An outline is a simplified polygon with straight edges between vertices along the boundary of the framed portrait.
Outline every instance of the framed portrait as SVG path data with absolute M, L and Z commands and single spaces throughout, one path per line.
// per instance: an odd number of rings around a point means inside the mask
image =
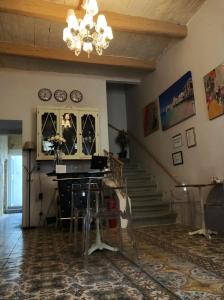
M 182 146 L 182 134 L 180 133 L 172 137 L 173 148 L 177 148 Z
M 172 153 L 172 157 L 173 163 L 174 166 L 183 164 L 183 158 L 182 151 L 180 151 Z
M 144 107 L 143 111 L 144 129 L 144 136 L 146 136 L 154 132 L 159 129 L 158 110 L 157 102 L 155 101 L 148 104 L 148 105 Z
M 165 91 L 159 96 L 160 114 L 161 118 L 162 130 L 166 130 L 171 127 L 181 122 L 194 115 L 195 115 L 195 101 L 193 87 L 192 75 L 190 71 L 185 74 Z
M 193 127 L 186 130 L 186 137 L 188 149 L 189 148 L 196 146 L 196 141 L 195 128 Z

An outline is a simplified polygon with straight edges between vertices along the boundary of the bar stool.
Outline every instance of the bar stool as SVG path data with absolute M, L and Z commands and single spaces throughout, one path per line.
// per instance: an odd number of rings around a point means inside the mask
M 82 249 L 84 254 L 86 247 L 88 247 L 87 242 L 89 239 L 89 233 L 91 225 L 92 217 L 93 213 L 92 212 L 93 208 L 92 207 L 91 200 L 93 200 L 91 189 L 98 188 L 97 182 L 90 182 L 88 177 L 84 179 L 76 178 L 76 183 L 73 183 L 71 187 L 71 207 L 70 228 L 70 232 L 74 231 L 75 241 L 75 246 L 77 246 L 78 232 L 78 228 L 79 220 L 83 221 L 82 222 Z M 87 233 L 86 227 L 89 227 Z

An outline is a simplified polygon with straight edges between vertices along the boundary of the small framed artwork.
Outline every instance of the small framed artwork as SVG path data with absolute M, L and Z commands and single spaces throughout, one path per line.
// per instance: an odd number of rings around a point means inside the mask
M 187 128 L 186 133 L 187 144 L 188 148 L 190 148 L 196 146 L 196 141 L 195 128 L 193 127 L 188 129 Z
M 148 105 L 144 107 L 143 111 L 144 125 L 144 135 L 145 137 L 150 134 L 154 132 L 159 129 L 158 111 L 157 102 L 155 101 L 148 104 Z
M 174 166 L 183 164 L 183 158 L 182 151 L 177 151 L 179 152 L 172 153 L 173 164 Z
M 177 148 L 182 146 L 182 134 L 180 133 L 172 137 L 173 147 L 173 148 Z

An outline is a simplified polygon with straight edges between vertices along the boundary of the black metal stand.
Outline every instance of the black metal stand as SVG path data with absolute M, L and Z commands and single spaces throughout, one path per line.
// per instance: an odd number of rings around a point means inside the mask
M 27 167 L 24 167 L 27 173 L 27 201 L 26 218 L 27 222 L 26 223 L 27 227 L 26 225 L 27 230 L 29 228 L 35 228 L 31 226 L 30 217 L 30 209 L 31 191 L 31 181 L 32 181 L 31 177 L 33 170 L 31 166 L 31 162 L 32 156 L 31 158 L 31 153 L 34 149 L 34 147 L 32 143 L 28 142 L 26 142 L 24 146 L 23 150 L 27 151 L 28 155 L 27 162 Z

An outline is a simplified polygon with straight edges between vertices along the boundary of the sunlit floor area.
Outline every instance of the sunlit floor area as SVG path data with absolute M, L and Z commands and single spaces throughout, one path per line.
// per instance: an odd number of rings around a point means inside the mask
M 84 257 L 75 249 L 73 236 L 64 230 L 59 230 L 52 226 L 45 228 L 20 230 L 21 214 L 0 217 L 0 299 L 84 299 L 95 299 L 100 300 L 113 299 L 134 299 L 138 300 L 153 299 L 159 300 L 180 299 L 205 299 L 224 300 L 224 280 L 223 276 L 224 252 L 224 236 L 218 236 L 209 241 L 199 236 L 189 236 L 187 227 L 178 225 L 141 228 L 136 231 L 139 261 L 137 260 L 129 238 L 127 232 L 123 231 L 124 249 L 124 254 L 111 252 L 106 250 L 94 252 L 89 258 L 87 264 L 84 263 Z M 115 230 L 110 230 L 107 241 L 113 245 L 117 245 L 117 235 Z

